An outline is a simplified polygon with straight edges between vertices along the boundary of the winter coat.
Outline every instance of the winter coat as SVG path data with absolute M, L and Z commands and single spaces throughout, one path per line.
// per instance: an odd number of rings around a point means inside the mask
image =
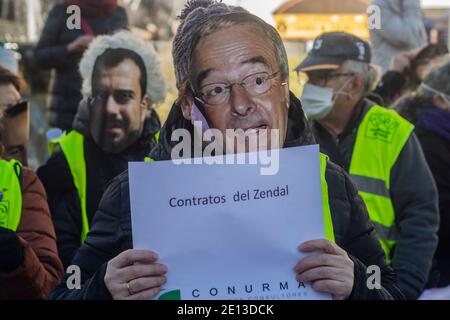
M 20 251 L 21 259 L 19 266 L 7 272 L 0 272 L 0 298 L 13 299 L 46 299 L 48 295 L 56 286 L 61 281 L 64 272 L 62 263 L 58 257 L 55 232 L 50 215 L 45 191 L 36 174 L 32 171 L 24 167 L 21 171 L 22 205 L 22 212 L 20 221 L 17 231 L 9 233 L 11 246 L 13 246 L 7 250 Z
M 400 114 L 416 125 L 415 132 L 420 142 L 427 161 L 437 185 L 439 196 L 440 226 L 438 235 L 439 239 L 435 257 L 440 275 L 439 280 L 439 286 L 450 286 L 450 140 L 442 135 L 430 130 L 424 126 L 421 120 L 423 111 L 429 108 L 436 108 L 431 98 L 404 98 L 395 106 Z M 450 131 L 450 122 L 448 122 L 448 131 Z
M 347 251 L 354 264 L 354 270 L 355 280 L 350 299 L 404 299 L 403 295 L 397 287 L 397 278 L 395 272 L 386 264 L 384 253 L 374 233 L 374 229 L 368 218 L 366 208 L 345 171 L 328 161 L 326 171 L 326 177 L 329 193 L 329 198 L 336 243 Z M 90 232 L 85 243 L 78 251 L 74 258 L 73 263 L 81 267 L 82 285 L 80 290 L 69 290 L 64 282 L 52 293 L 51 299 L 108 299 L 112 298 L 104 283 L 107 262 L 123 251 L 132 248 L 132 239 L 130 205 L 128 172 L 125 172 L 113 180 L 103 196 Z M 289 112 L 287 135 L 284 147 L 291 147 L 315 143 L 310 131 L 307 126 L 299 100 L 291 94 L 291 105 Z M 154 160 L 163 160 L 170 159 L 170 151 L 174 144 L 171 140 L 171 134 L 174 129 L 181 128 L 188 128 L 192 129 L 192 125 L 182 117 L 180 106 L 174 105 L 162 130 L 158 145 L 150 155 Z M 379 265 L 381 272 L 381 282 L 382 288 L 378 290 L 369 290 L 367 286 L 367 268 L 371 265 Z M 199 175 L 199 179 L 209 179 Z M 151 187 L 157 189 L 157 185 Z

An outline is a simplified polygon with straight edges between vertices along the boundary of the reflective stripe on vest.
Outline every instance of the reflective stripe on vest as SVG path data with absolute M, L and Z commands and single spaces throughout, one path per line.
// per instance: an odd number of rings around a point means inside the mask
M 19 162 L 14 160 L 8 161 L 4 160 L 0 160 L 0 226 L 13 231 L 16 231 L 20 222 L 22 210 L 22 193 L 20 181 L 19 181 L 21 166 Z
M 60 138 L 51 141 L 52 144 L 59 144 L 68 164 L 78 196 L 80 200 L 81 216 L 82 227 L 81 232 L 81 242 L 83 244 L 89 231 L 89 224 L 87 212 L 87 203 L 86 199 L 87 195 L 86 174 L 86 166 L 84 154 L 84 136 L 77 131 L 73 130 L 68 134 Z
M 327 182 L 325 177 L 326 169 L 326 165 L 328 158 L 325 154 L 320 153 L 320 175 L 321 179 L 322 199 L 322 207 L 324 218 L 324 225 L 325 237 L 329 240 L 335 242 L 334 230 L 332 220 L 331 212 L 329 204 L 328 187 Z M 155 160 L 149 157 L 147 157 L 143 160 L 148 163 L 154 162 Z
M 398 232 L 395 221 L 395 212 L 390 196 L 390 172 L 409 137 L 415 127 L 399 115 L 395 111 L 386 109 L 380 106 L 373 106 L 367 113 L 358 128 L 357 134 L 350 166 L 349 173 L 366 205 L 370 217 L 375 227 L 388 262 L 390 262 L 390 254 L 398 238 Z

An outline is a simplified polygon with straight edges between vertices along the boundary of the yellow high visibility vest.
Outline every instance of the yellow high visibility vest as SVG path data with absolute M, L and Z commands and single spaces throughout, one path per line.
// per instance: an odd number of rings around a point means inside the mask
M 379 106 L 372 106 L 364 117 L 358 129 L 350 166 L 349 173 L 367 207 L 370 218 L 374 224 L 382 247 L 385 252 L 387 261 L 390 262 L 391 252 L 398 238 L 399 231 L 396 225 L 394 207 L 390 195 L 390 177 L 391 171 L 402 149 L 412 133 L 414 126 L 395 112 Z
M 86 164 L 84 154 L 84 136 L 80 133 L 74 130 L 65 135 L 56 139 L 52 139 L 49 144 L 49 150 L 52 154 L 55 146 L 59 144 L 64 155 L 68 163 L 71 174 L 80 200 L 81 216 L 82 225 L 81 236 L 81 244 L 83 244 L 90 229 L 87 211 L 87 178 Z M 159 139 L 159 131 L 155 134 L 155 139 Z
M 328 187 L 327 182 L 325 177 L 326 169 L 326 164 L 329 157 L 324 154 L 320 153 L 320 175 L 321 179 L 322 199 L 322 206 L 324 221 L 324 227 L 325 235 L 326 239 L 335 242 L 335 238 L 333 225 L 329 201 Z M 145 157 L 144 161 L 149 163 L 155 160 L 149 157 Z
M 87 183 L 86 165 L 84 153 L 84 136 L 80 133 L 74 130 L 57 139 L 54 139 L 50 142 L 49 149 L 53 154 L 54 145 L 59 144 L 68 164 L 80 202 L 82 227 L 81 230 L 81 244 L 83 244 L 89 231 L 89 224 L 87 212 Z
M 21 168 L 21 166 L 19 162 L 15 160 L 8 161 L 4 160 L 0 160 L 0 226 L 13 231 L 16 231 L 20 222 L 22 210 L 22 195 L 21 184 L 19 180 Z
M 324 225 L 325 235 L 326 239 L 335 242 L 335 238 L 333 224 L 330 207 L 329 202 L 328 186 L 325 175 L 326 171 L 326 165 L 328 158 L 325 154 L 320 153 L 320 174 L 321 178 L 322 200 L 322 207 L 324 219 Z

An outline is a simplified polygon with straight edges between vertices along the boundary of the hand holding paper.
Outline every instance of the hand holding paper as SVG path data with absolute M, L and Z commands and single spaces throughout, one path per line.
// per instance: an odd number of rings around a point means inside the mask
M 335 300 L 343 300 L 349 297 L 353 289 L 354 277 L 354 264 L 346 252 L 333 242 L 324 239 L 320 239 L 306 242 L 299 246 L 300 251 L 306 253 L 315 252 L 316 254 L 303 259 L 298 263 L 294 269 L 297 274 L 296 281 L 303 282 L 311 282 L 313 288 L 317 291 L 331 294 Z
M 129 169 L 133 241 L 134 249 L 154 249 L 168 267 L 167 282 L 162 288 L 158 299 L 330 299 L 331 295 L 313 290 L 308 282 L 297 282 L 293 268 L 300 258 L 309 255 L 298 251 L 297 246 L 306 240 L 325 238 L 320 173 L 320 161 L 318 145 L 280 150 L 280 169 L 277 175 L 269 176 L 260 175 L 260 165 L 176 165 L 169 161 L 149 163 L 130 163 Z M 345 296 L 350 281 L 346 281 L 345 287 L 330 291 L 338 297 Z M 338 252 L 334 254 L 340 262 L 346 261 Z M 121 284 L 121 292 L 126 291 L 125 285 Z M 159 187 L 149 189 L 149 183 Z M 309 251 L 317 251 L 316 246 Z
M 136 300 L 151 299 L 158 295 L 161 287 L 166 281 L 165 275 L 167 271 L 167 267 L 157 262 L 158 257 L 156 253 L 146 250 L 128 250 L 123 252 L 108 262 L 104 280 L 107 288 L 114 300 L 126 299 L 127 300 Z

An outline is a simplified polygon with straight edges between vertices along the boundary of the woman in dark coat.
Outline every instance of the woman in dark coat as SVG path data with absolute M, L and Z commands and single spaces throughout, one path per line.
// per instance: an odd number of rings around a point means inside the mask
M 399 101 L 395 107 L 399 112 L 403 116 L 416 125 L 415 131 L 420 141 L 429 166 L 434 176 L 439 192 L 439 201 L 441 224 L 440 222 L 439 242 L 435 257 L 437 261 L 440 274 L 439 286 L 445 286 L 450 285 L 450 61 L 433 70 L 427 77 L 426 77 L 416 93 L 410 95 Z
M 50 126 L 68 130 L 72 129 L 72 122 L 81 99 L 81 78 L 78 72 L 78 64 L 84 51 L 96 35 L 109 34 L 128 27 L 128 19 L 125 9 L 117 5 L 117 0 L 66 0 L 61 4 L 56 4 L 50 12 L 35 51 L 35 61 L 40 68 L 55 69 L 56 74 L 53 82 L 52 97 L 49 109 L 49 120 Z M 79 29 L 70 29 L 75 20 L 71 9 L 67 14 L 67 7 L 77 5 L 81 12 L 81 21 Z

